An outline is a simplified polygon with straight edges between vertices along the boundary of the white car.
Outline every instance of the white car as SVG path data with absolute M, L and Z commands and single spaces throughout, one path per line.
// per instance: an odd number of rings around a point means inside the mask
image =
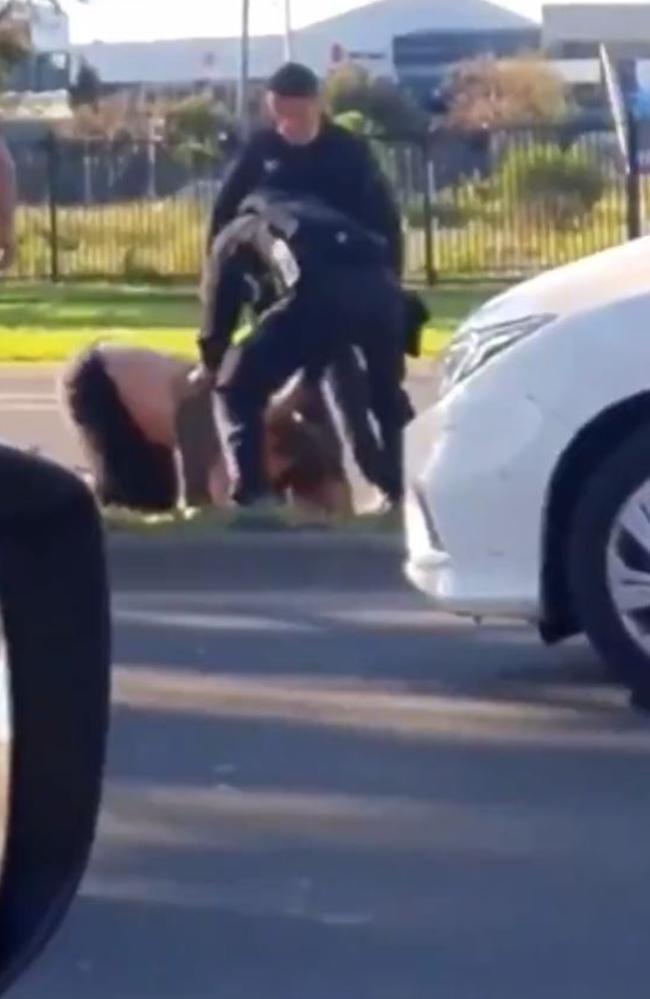
M 619 677 L 635 689 L 650 682 L 650 238 L 643 238 L 538 276 L 489 301 L 460 327 L 442 360 L 442 375 L 437 402 L 414 421 L 407 432 L 406 461 L 407 576 L 443 610 L 465 616 L 521 618 L 536 623 L 544 640 L 554 642 L 583 631 Z

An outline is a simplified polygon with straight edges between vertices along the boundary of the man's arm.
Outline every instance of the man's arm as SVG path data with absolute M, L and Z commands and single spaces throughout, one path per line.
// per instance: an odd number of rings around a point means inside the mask
M 359 190 L 359 200 L 357 216 L 365 225 L 384 237 L 388 242 L 392 266 L 400 279 L 403 271 L 404 257 L 403 235 L 400 212 L 388 181 L 375 157 L 369 144 L 363 140 L 359 140 L 357 171 Z
M 4 140 L 0 137 L 0 251 L 2 255 L 0 262 L 0 269 L 4 270 L 10 267 L 14 257 L 15 249 L 15 217 L 17 200 L 15 166 L 9 150 Z
M 217 244 L 207 258 L 202 309 L 202 320 L 198 343 L 201 361 L 204 371 L 216 377 L 242 313 L 245 302 L 245 285 L 240 253 L 225 253 Z
M 209 231 L 209 246 L 220 231 L 234 219 L 241 204 L 246 197 L 253 192 L 259 182 L 260 162 L 258 140 L 254 137 L 246 145 L 236 160 L 228 170 L 214 204 Z

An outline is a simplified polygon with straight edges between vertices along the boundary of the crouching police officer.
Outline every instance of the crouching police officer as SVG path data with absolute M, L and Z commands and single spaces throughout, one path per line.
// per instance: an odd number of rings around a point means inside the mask
M 406 318 L 405 298 L 391 266 L 390 250 L 384 239 L 317 199 L 266 191 L 246 198 L 236 218 L 219 233 L 211 248 L 204 291 L 204 317 L 199 342 L 202 364 L 196 378 L 213 381 L 229 428 L 227 445 L 234 482 L 233 499 L 239 506 L 250 506 L 270 495 L 263 471 L 262 452 L 263 416 L 270 397 L 301 369 L 315 381 L 346 352 L 355 347 L 364 361 L 370 407 L 379 427 L 383 472 L 383 489 L 392 504 L 400 503 L 402 492 L 402 433 L 405 421 L 404 398 L 401 386 Z M 250 302 L 261 316 L 253 333 L 234 351 L 229 349 L 245 301 Z

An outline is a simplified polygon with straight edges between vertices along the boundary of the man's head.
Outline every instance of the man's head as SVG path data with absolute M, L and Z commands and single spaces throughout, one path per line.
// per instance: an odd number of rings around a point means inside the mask
M 322 107 L 318 77 L 307 67 L 294 63 L 288 63 L 280 68 L 268 82 L 267 105 L 274 125 L 279 134 L 292 145 L 307 145 L 316 138 L 320 130 L 322 118 Z
M 319 390 L 308 385 L 304 378 L 298 378 L 270 405 L 265 417 L 265 467 L 268 480 L 275 491 L 284 495 L 292 505 L 308 513 L 319 512 L 341 517 L 350 516 L 353 512 L 352 492 L 343 464 L 343 454 L 339 439 L 322 418 Z

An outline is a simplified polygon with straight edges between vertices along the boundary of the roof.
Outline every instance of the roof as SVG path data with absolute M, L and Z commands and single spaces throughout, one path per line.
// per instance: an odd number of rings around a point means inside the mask
M 295 57 L 309 64 L 319 73 L 325 72 L 331 61 L 332 46 L 340 45 L 346 52 L 375 54 L 378 67 L 385 71 L 392 68 L 392 42 L 395 36 L 422 30 L 457 31 L 474 31 L 533 27 L 534 22 L 503 7 L 495 0 L 377 0 L 364 6 L 297 31 L 294 37 Z M 141 43 L 95 43 L 76 47 L 75 51 L 93 65 L 105 83 L 133 83 L 172 84 L 208 79 L 234 79 L 238 75 L 240 43 L 238 38 L 195 38 Z M 251 39 L 251 70 L 254 77 L 266 79 L 283 59 L 282 37 L 278 35 L 258 37 Z

